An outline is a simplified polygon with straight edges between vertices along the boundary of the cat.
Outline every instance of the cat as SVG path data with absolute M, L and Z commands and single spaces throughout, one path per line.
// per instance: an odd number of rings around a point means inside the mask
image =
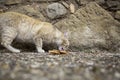
M 4 12 L 6 13 L 1 13 L 0 16 L 0 25 L 1 45 L 2 45 L 10 51 L 13 52 L 17 53 L 21 52 L 20 50 L 15 48 L 12 46 L 11 45 L 14 39 L 15 40 L 26 42 L 29 42 L 35 44 L 37 51 L 38 52 L 45 52 L 45 50 L 43 48 L 43 42 L 48 43 L 56 43 L 60 51 L 61 49 L 66 50 L 69 46 L 69 41 L 61 31 L 60 31 L 50 23 L 48 22 L 43 22 L 39 20 L 33 18 L 23 14 L 15 12 Z

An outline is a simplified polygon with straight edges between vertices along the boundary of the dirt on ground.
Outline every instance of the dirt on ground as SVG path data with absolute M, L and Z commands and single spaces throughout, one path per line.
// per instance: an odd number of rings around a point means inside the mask
M 118 53 L 99 52 L 90 53 L 78 52 L 69 52 L 68 54 L 62 55 L 51 55 L 48 53 L 44 53 L 24 52 L 22 53 L 0 53 L 0 80 L 120 80 L 120 54 Z

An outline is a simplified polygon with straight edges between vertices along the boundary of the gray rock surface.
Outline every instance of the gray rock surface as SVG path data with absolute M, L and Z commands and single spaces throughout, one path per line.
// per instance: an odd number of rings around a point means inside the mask
M 19 12 L 20 13 L 25 14 L 32 17 L 39 19 L 42 21 L 46 21 L 46 19 L 43 15 L 39 10 L 39 8 L 37 8 L 33 5 L 24 5 L 26 6 L 22 5 L 24 6 L 20 6 L 16 8 L 16 7 L 9 9 L 9 11 Z
M 115 0 L 109 0 L 105 3 L 107 3 L 108 7 L 118 6 L 119 5 L 119 1 Z
M 95 0 L 95 2 L 101 5 L 101 4 L 105 4 L 105 0 Z
M 7 5 L 11 5 L 21 3 L 24 1 L 22 0 L 4 0 L 4 3 Z
M 120 0 L 108 0 L 106 1 L 106 5 L 107 5 L 109 10 L 120 10 Z
M 94 0 L 75 0 L 77 1 L 81 4 L 83 4 L 81 5 L 87 4 L 92 1 Z
M 27 0 L 30 1 L 35 1 L 42 2 L 53 1 L 60 1 L 58 0 Z
M 60 17 L 66 14 L 67 12 L 66 8 L 61 4 L 59 3 L 54 3 L 49 5 L 48 5 L 46 10 L 47 14 L 47 16 L 51 19 L 59 18 Z
M 77 52 L 75 53 L 72 52 L 66 55 L 53 55 L 36 53 L 27 53 L 23 52 L 25 53 L 0 53 L 0 80 L 120 80 L 120 54 L 118 53 L 108 53 L 104 52 L 88 53 Z
M 104 4 L 105 2 L 105 0 L 76 0 L 76 2 L 80 5 L 84 5 L 90 3 L 88 2 L 93 2 L 94 1 L 99 4 Z
M 120 20 L 120 11 L 117 11 L 115 15 L 115 18 L 119 20 Z
M 97 47 L 107 49 L 118 49 L 120 45 L 120 27 L 120 23 L 114 20 L 114 18 L 106 11 L 97 4 L 93 2 L 91 2 L 84 7 L 76 11 L 74 14 L 63 20 L 62 20 L 55 24 L 55 26 L 65 33 L 68 33 L 68 37 L 70 41 L 71 45 L 72 49 L 75 48 L 79 50 L 86 48 L 95 48 Z

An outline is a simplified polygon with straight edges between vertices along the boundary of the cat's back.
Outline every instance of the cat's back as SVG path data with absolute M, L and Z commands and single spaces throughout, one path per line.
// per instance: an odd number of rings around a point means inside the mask
M 1 13 L 0 16 L 0 25 L 4 27 L 6 26 L 10 26 L 14 27 L 15 26 L 16 27 L 22 23 L 27 22 L 31 23 L 34 19 L 33 19 L 30 17 L 20 13 L 14 12 L 4 12 L 6 13 Z

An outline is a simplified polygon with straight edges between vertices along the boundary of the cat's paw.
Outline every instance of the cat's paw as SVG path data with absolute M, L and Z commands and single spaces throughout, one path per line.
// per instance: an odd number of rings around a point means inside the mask
M 18 53 L 22 52 L 18 49 L 15 49 L 11 51 L 14 53 Z
M 44 53 L 45 51 L 42 49 L 38 49 L 39 54 L 40 53 Z

